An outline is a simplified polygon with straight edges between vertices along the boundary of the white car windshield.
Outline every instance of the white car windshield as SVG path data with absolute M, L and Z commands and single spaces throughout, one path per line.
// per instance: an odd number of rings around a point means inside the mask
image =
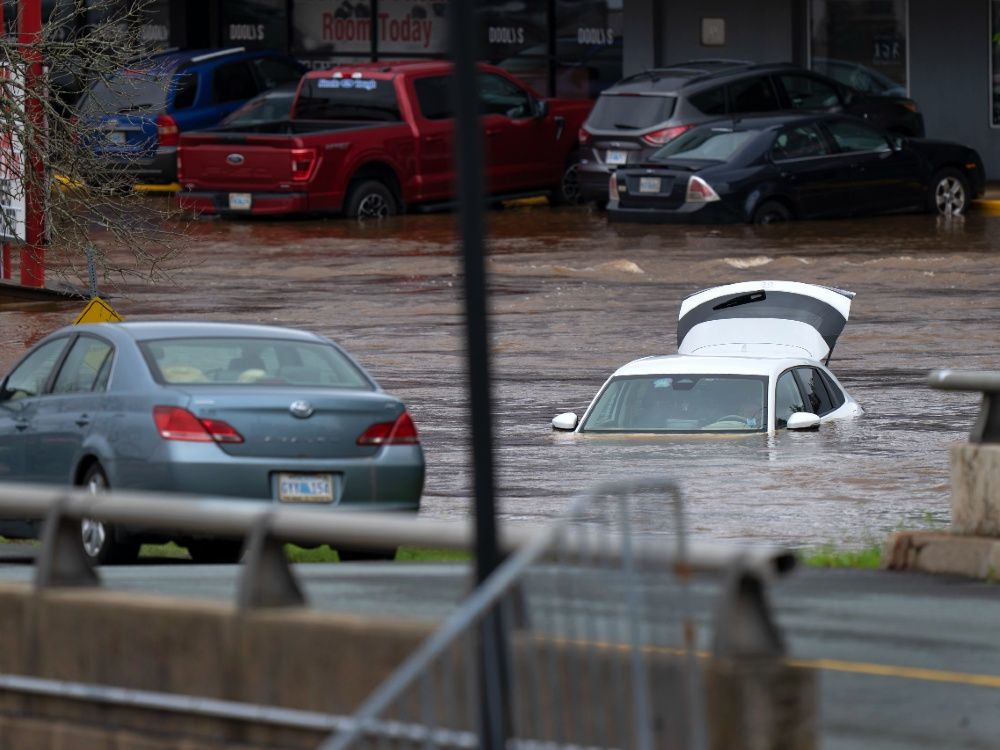
M 767 378 L 762 376 L 701 374 L 677 374 L 673 375 L 625 376 L 612 379 L 601 393 L 581 428 L 581 432 L 612 432 L 688 433 L 711 432 L 738 433 L 767 431 L 766 400 Z

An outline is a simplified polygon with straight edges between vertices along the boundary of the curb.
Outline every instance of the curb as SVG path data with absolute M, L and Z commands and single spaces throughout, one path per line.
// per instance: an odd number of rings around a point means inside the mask
M 903 531 L 892 534 L 887 541 L 883 550 L 882 569 L 912 571 L 942 575 L 956 575 L 983 580 L 994 580 L 1000 577 L 1000 538 L 969 536 L 937 531 Z

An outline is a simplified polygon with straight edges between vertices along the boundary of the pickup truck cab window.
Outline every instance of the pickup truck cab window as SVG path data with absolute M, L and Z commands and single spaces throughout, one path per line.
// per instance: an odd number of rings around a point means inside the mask
M 414 81 L 414 88 L 421 113 L 426 120 L 441 120 L 453 118 L 453 113 L 450 99 L 451 95 L 449 78 L 445 76 L 432 76 L 418 79 Z
M 532 117 L 535 111 L 532 99 L 527 92 L 505 78 L 497 75 L 484 73 L 478 76 L 478 83 L 479 95 L 484 115 L 496 114 L 501 115 L 514 119 L 520 119 Z
M 225 63 L 218 66 L 213 75 L 213 91 L 216 103 L 221 103 L 235 101 L 243 101 L 254 97 L 259 92 L 252 72 L 246 62 Z
M 289 61 L 279 58 L 272 58 L 265 57 L 252 60 L 252 64 L 261 84 L 261 89 L 266 91 L 288 83 L 297 83 L 302 76 L 302 72 Z
M 341 77 L 308 78 L 302 83 L 293 118 L 323 120 L 401 121 L 402 118 L 393 81 L 385 79 Z

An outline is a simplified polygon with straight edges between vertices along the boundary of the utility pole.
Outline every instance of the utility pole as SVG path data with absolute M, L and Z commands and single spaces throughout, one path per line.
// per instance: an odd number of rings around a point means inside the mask
M 486 274 L 485 269 L 485 207 L 483 177 L 483 138 L 481 130 L 477 70 L 480 15 L 480 0 L 454 0 L 448 4 L 448 33 L 454 68 L 452 93 L 455 113 L 454 161 L 457 173 L 456 194 L 459 198 L 459 224 L 464 263 L 466 328 L 474 477 L 477 583 L 481 585 L 500 564 L 496 518 L 492 411 Z M 479 624 L 478 675 L 480 717 L 479 746 L 482 750 L 504 750 L 510 728 L 510 687 L 506 656 L 507 648 L 498 610 L 494 610 Z

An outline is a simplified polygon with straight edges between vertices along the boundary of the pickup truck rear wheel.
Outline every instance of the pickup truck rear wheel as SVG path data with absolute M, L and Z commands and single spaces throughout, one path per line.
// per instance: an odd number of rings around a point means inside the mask
M 351 188 L 345 206 L 345 214 L 360 221 L 382 219 L 399 213 L 398 203 L 392 190 L 382 182 L 378 180 L 361 180 Z

